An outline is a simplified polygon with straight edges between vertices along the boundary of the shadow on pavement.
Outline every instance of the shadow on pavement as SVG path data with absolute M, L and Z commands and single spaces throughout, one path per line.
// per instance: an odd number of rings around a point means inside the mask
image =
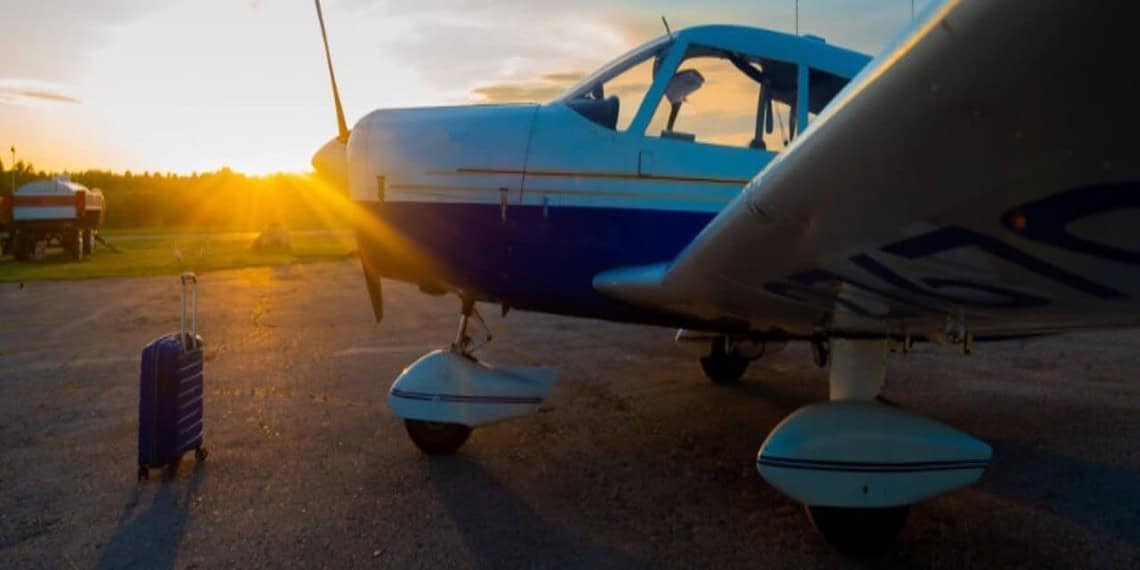
M 173 569 L 188 521 L 190 505 L 194 495 L 206 478 L 207 463 L 195 462 L 189 477 L 170 476 L 165 470 L 160 481 L 152 481 L 136 486 L 130 493 L 119 519 L 118 526 L 115 533 L 104 547 L 96 569 L 124 568 Z M 157 488 L 149 504 L 140 512 L 140 504 L 150 489 Z
M 1042 509 L 1091 530 L 1105 533 L 1134 546 L 1140 546 L 1140 472 L 1117 466 L 1065 456 L 1015 442 L 998 440 L 990 442 L 994 450 L 994 462 L 979 485 L 981 490 L 1018 502 L 1036 509 Z
M 645 567 L 649 564 L 629 554 L 595 542 L 544 518 L 519 497 L 503 486 L 481 466 L 466 457 L 431 458 L 430 469 L 431 479 L 449 514 L 459 529 L 467 546 L 485 568 L 579 567 L 584 568 L 629 567 Z
M 724 389 L 731 390 L 734 397 L 744 396 L 764 402 L 782 412 L 785 416 L 801 407 L 826 400 L 826 394 L 821 398 L 807 388 L 787 383 L 768 382 L 763 379 L 757 380 L 747 380 L 738 385 L 728 386 L 712 386 L 713 389 Z

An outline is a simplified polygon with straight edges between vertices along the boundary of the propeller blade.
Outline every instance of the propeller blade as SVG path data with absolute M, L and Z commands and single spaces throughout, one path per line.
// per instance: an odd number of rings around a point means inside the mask
M 343 143 L 347 143 L 349 137 L 349 133 L 338 89 L 331 57 L 323 15 L 320 0 L 315 0 L 316 8 L 322 36 L 326 58 L 332 89 L 334 102 L 337 116 L 338 130 L 338 135 L 337 140 Z
M 367 259 L 367 251 L 362 249 L 359 253 L 360 254 L 361 264 L 374 317 L 376 322 L 379 323 L 383 320 L 384 313 L 383 302 L 383 293 L 380 274 Z

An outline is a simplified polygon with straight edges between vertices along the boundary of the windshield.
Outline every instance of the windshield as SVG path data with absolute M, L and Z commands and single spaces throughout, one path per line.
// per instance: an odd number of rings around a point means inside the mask
M 581 98 L 589 94 L 596 85 L 602 83 L 632 67 L 652 56 L 664 53 L 672 42 L 672 37 L 664 35 L 635 48 L 610 62 L 568 89 L 568 90 L 554 100 L 569 100 Z

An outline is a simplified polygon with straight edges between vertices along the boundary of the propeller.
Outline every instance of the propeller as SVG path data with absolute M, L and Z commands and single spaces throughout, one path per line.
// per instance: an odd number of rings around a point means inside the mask
M 320 0 L 314 0 L 319 22 L 330 80 L 337 118 L 338 130 L 338 135 L 337 139 L 342 143 L 347 143 L 350 132 L 347 125 L 338 89 L 331 57 L 331 53 L 328 42 L 326 28 L 324 21 Z
M 348 163 L 347 158 L 347 144 L 350 135 L 350 131 L 347 126 L 333 67 L 320 0 L 315 0 L 316 8 L 326 57 L 326 61 L 332 89 L 333 100 L 337 117 L 338 135 L 322 146 L 313 156 L 311 162 L 315 170 L 323 177 L 331 181 L 337 186 L 343 187 L 347 186 Z
M 348 169 L 347 148 L 350 132 L 345 117 L 334 72 L 324 19 L 320 0 L 314 0 L 322 37 L 337 119 L 338 135 L 320 148 L 311 160 L 316 171 L 346 186 Z M 381 322 L 384 314 L 381 275 L 368 253 L 368 249 L 362 247 L 360 253 L 361 263 L 375 320 Z

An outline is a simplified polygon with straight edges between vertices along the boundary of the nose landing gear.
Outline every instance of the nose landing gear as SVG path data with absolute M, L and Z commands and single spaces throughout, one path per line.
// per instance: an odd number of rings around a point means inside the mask
M 451 455 L 466 442 L 472 431 L 471 427 L 463 424 L 412 419 L 404 419 L 405 428 L 412 442 L 424 453 L 435 456 Z M 473 299 L 468 296 L 462 296 L 460 321 L 455 340 L 450 346 L 450 352 L 474 361 L 473 352 L 479 345 L 474 345 L 471 337 L 467 333 L 472 315 L 486 328 L 485 324 L 475 308 Z M 483 344 L 491 340 L 491 334 L 487 332 Z
M 465 443 L 475 427 L 537 411 L 556 379 L 556 371 L 548 368 L 524 367 L 493 367 L 474 359 L 473 351 L 491 340 L 489 333 L 477 344 L 468 333 L 472 316 L 487 330 L 470 297 L 463 296 L 460 323 L 454 342 L 446 348 L 434 351 L 422 357 L 404 370 L 392 385 L 388 399 L 389 405 L 396 415 L 403 418 L 408 435 L 418 448 L 429 455 L 445 455 L 453 453 Z
M 472 431 L 471 427 L 460 424 L 452 423 L 404 419 L 405 428 L 411 440 L 420 450 L 429 455 L 438 456 L 450 455 L 457 451 L 468 439 Z

